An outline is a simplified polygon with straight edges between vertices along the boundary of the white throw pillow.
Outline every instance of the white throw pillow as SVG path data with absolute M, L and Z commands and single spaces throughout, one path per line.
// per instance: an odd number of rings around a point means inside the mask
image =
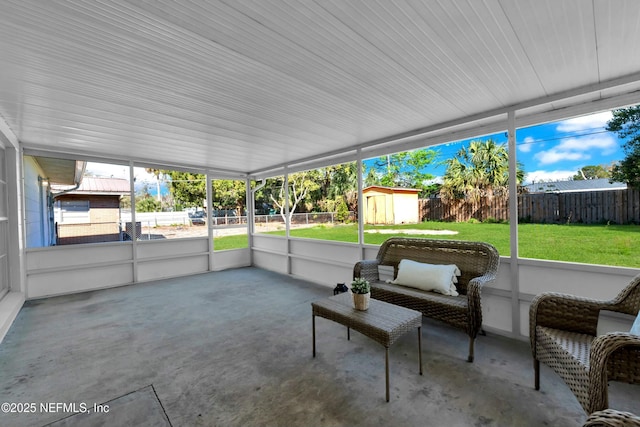
M 640 336 L 640 312 L 639 312 L 631 328 L 630 333 L 636 335 Z
M 457 296 L 458 293 L 454 284 L 458 282 L 456 276 L 460 275 L 460 271 L 457 266 L 453 264 L 447 265 L 438 265 L 422 263 L 410 260 L 404 259 L 399 263 L 397 278 L 390 283 L 416 288 L 427 291 L 434 291 L 446 295 Z

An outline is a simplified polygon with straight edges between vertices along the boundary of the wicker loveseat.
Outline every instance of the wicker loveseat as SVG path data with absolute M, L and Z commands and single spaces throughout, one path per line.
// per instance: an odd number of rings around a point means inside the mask
M 640 307 L 640 275 L 637 275 L 613 300 L 603 301 L 556 293 L 544 293 L 535 297 L 530 307 L 530 339 L 534 362 L 535 387 L 538 391 L 540 387 L 540 362 L 544 363 L 558 374 L 572 391 L 588 414 L 608 408 L 608 381 L 619 381 L 640 385 L 640 336 L 625 332 L 612 332 L 597 336 L 597 327 L 600 311 L 604 310 L 636 316 Z
M 466 241 L 395 237 L 387 240 L 380 246 L 376 259 L 360 261 L 354 265 L 354 278 L 363 277 L 371 282 L 371 296 L 376 299 L 413 309 L 422 312 L 424 316 L 442 321 L 466 332 L 469 337 L 469 347 L 468 362 L 474 362 L 474 341 L 482 326 L 481 291 L 483 286 L 494 281 L 499 265 L 499 255 L 495 247 L 487 243 Z M 392 267 L 393 277 L 397 277 L 399 264 L 403 259 L 432 264 L 456 264 L 461 273 L 456 286 L 459 296 L 452 296 L 386 283 L 381 279 L 379 266 Z

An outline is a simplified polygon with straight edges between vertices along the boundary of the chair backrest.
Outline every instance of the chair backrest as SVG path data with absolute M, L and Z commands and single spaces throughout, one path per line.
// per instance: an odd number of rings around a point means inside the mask
M 499 255 L 495 247 L 487 243 L 470 241 L 394 237 L 387 240 L 381 245 L 376 260 L 382 265 L 389 265 L 394 267 L 394 277 L 396 277 L 399 263 L 403 259 L 408 259 L 419 262 L 434 264 L 456 264 L 462 273 L 457 284 L 458 292 L 465 295 L 468 282 L 475 277 L 482 276 L 487 274 L 496 276 L 499 264 Z
M 628 285 L 614 298 L 613 303 L 615 307 L 615 311 L 628 314 L 635 316 L 637 315 L 640 309 L 640 274 L 636 275 Z

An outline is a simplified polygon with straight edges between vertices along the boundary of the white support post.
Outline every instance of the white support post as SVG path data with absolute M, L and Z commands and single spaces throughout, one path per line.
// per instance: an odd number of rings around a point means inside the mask
M 19 292 L 26 296 L 26 257 L 25 253 L 26 245 L 26 212 L 24 192 L 24 164 L 22 147 L 19 144 L 17 149 L 10 147 L 6 147 L 7 183 L 9 222 L 9 245 L 8 252 L 10 292 Z
M 510 236 L 510 275 L 512 298 L 512 334 L 516 337 L 520 335 L 520 298 L 519 285 L 518 262 L 518 213 L 517 170 L 516 137 L 515 115 L 515 111 L 509 111 L 507 116 L 508 138 L 509 162 L 509 214 Z
M 248 176 L 245 180 L 245 192 L 246 198 L 245 202 L 246 210 L 247 232 L 248 248 L 249 249 L 250 265 L 253 265 L 253 237 L 255 230 L 255 198 L 254 191 L 251 187 L 251 181 Z
M 134 162 L 130 160 L 129 165 L 130 189 L 131 211 L 132 234 L 131 238 L 132 246 L 132 266 L 133 270 L 132 272 L 133 282 L 136 283 L 138 282 L 138 265 L 137 260 L 138 256 L 137 251 L 136 214 L 135 209 L 136 209 L 135 202 L 135 185 Z M 126 230 L 126 223 L 125 228 Z
M 209 254 L 209 265 L 208 267 L 209 271 L 213 271 L 215 262 L 214 257 L 215 244 L 214 241 L 214 233 L 212 219 L 212 178 L 210 173 L 206 173 L 206 222 L 208 230 L 208 236 L 209 242 L 208 246 Z
M 362 155 L 361 149 L 358 149 L 356 157 L 357 167 L 357 187 L 358 213 L 357 211 L 358 219 L 358 242 L 361 248 L 361 259 L 364 259 L 364 211 L 363 188 L 363 178 Z
M 286 249 L 286 270 L 287 274 L 291 274 L 292 269 L 291 266 L 291 260 L 290 227 L 289 208 L 290 210 L 289 201 L 289 190 L 288 171 L 288 167 L 285 166 L 284 171 L 284 192 L 283 192 L 285 200 L 284 201 L 285 223 Z

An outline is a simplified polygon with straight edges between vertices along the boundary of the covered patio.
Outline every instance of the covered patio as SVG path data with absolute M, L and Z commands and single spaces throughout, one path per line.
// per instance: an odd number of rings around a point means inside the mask
M 565 384 L 551 371 L 543 368 L 541 391 L 533 389 L 533 371 L 528 343 L 491 334 L 477 338 L 477 361 L 467 364 L 464 333 L 425 319 L 423 323 L 423 376 L 418 375 L 416 336 L 411 332 L 391 347 L 391 400 L 384 402 L 384 347 L 353 331 L 348 342 L 345 327 L 324 319 L 317 319 L 317 357 L 312 359 L 311 302 L 331 294 L 331 289 L 285 275 L 250 267 L 151 282 L 144 284 L 27 302 L 0 348 L 0 379 L 4 401 L 71 402 L 110 407 L 109 414 L 83 418 L 61 411 L 1 415 L 5 426 L 41 426 L 64 419 L 64 425 L 96 425 L 101 416 L 111 425 L 168 425 L 179 426 L 216 425 L 360 426 L 383 425 L 429 426 L 581 426 L 587 416 Z M 612 383 L 610 404 L 619 409 L 636 410 L 640 388 Z M 161 410 L 142 395 L 150 385 Z M 144 414 L 146 422 L 131 422 Z M 130 398 L 126 405 L 120 402 L 124 396 Z
M 413 341 L 409 337 L 395 348 L 392 401 L 381 406 L 378 346 L 361 336 L 346 344 L 340 326 L 320 323 L 320 358 L 310 360 L 310 301 L 330 292 L 335 283 L 350 281 L 354 262 L 375 257 L 377 246 L 364 243 L 363 203 L 359 203 L 357 244 L 291 237 L 288 223 L 283 237 L 254 232 L 253 194 L 268 178 L 348 162 L 358 163 L 358 199 L 363 201 L 362 160 L 499 132 L 507 134 L 510 166 L 510 217 L 516 218 L 516 135 L 519 128 L 640 103 L 640 3 L 634 0 L 446 1 L 171 1 L 56 2 L 5 0 L 0 5 L 0 340 L 4 400 L 109 402 L 152 385 L 152 399 L 172 425 L 244 425 L 261 424 L 392 425 L 398 418 L 415 425 L 527 425 L 580 425 L 586 417 L 568 390 L 550 371 L 543 371 L 542 392 L 534 392 L 528 339 L 528 311 L 531 300 L 540 292 L 555 291 L 602 299 L 613 298 L 639 271 L 633 268 L 520 258 L 516 220 L 510 221 L 510 253 L 503 254 L 496 282 L 483 290 L 483 327 L 489 335 L 478 340 L 477 361 L 473 365 L 457 359 L 455 332 L 425 320 L 425 376 L 413 375 Z M 73 185 L 84 162 L 103 162 L 123 167 L 129 174 L 131 205 L 135 205 L 134 168 L 169 169 L 205 174 L 208 192 L 214 179 L 238 179 L 247 185 L 248 247 L 215 252 L 211 216 L 203 237 L 58 246 L 28 244 L 45 234 L 46 217 L 33 215 L 30 188 L 45 191 L 48 172 L 72 171 L 65 179 Z M 62 418 L 50 413 L 10 418 L 10 425 L 42 425 Z M 636 389 L 615 394 L 613 407 L 639 412 Z M 39 177 L 27 163 L 26 157 L 52 160 Z M 346 411 L 353 398 L 373 418 L 361 419 Z M 205 210 L 213 211 L 209 193 Z

